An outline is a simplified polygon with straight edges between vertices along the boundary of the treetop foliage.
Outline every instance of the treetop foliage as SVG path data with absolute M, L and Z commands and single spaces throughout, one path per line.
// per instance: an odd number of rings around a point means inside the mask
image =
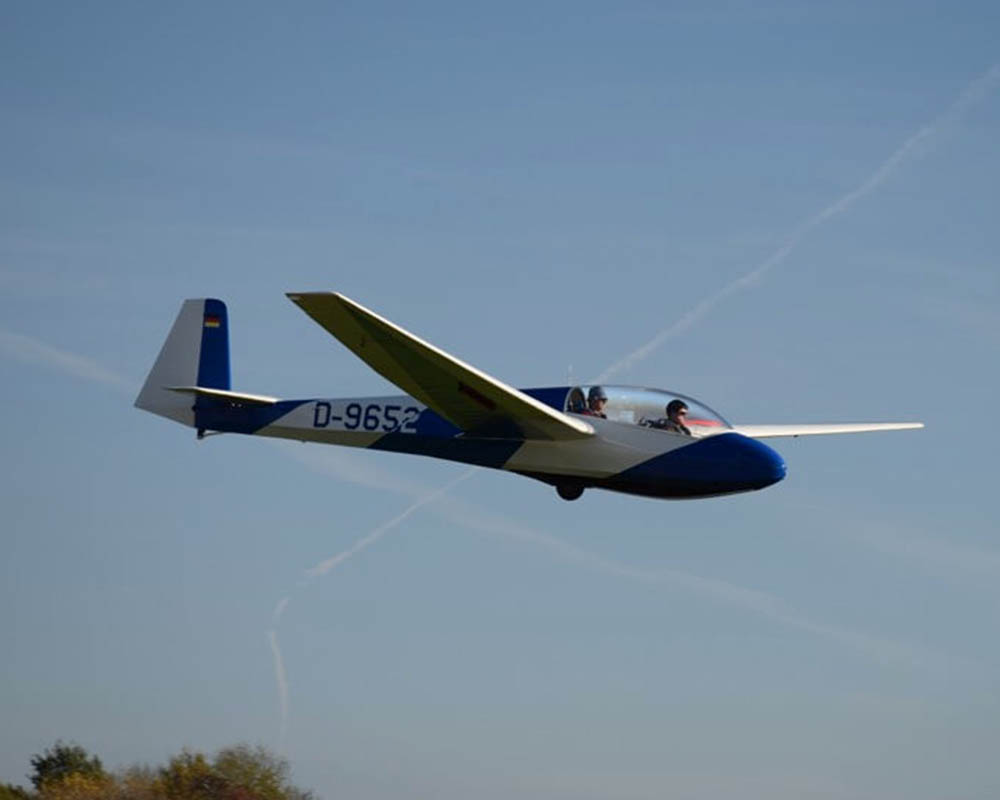
M 74 775 L 83 776 L 97 780 L 102 779 L 105 775 L 100 759 L 96 757 L 90 758 L 84 749 L 78 745 L 72 745 L 57 741 L 54 746 L 45 750 L 43 754 L 33 756 L 31 762 L 34 772 L 30 777 L 36 790 L 41 790 L 46 783 L 62 781 Z
M 111 773 L 105 771 L 99 758 L 90 756 L 81 746 L 57 741 L 55 745 L 30 759 L 33 772 L 29 775 L 35 791 L 10 784 L 0 784 L 0 800 L 314 800 L 313 795 L 294 786 L 290 781 L 288 762 L 264 748 L 242 744 L 222 749 L 211 759 L 201 753 L 185 750 L 170 759 L 165 766 L 157 768 L 134 766 Z

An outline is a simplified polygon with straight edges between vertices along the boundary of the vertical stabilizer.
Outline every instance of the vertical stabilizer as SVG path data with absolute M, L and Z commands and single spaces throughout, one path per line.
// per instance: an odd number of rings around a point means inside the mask
M 228 318 L 226 306 L 221 300 L 211 299 L 191 299 L 184 302 L 164 345 L 135 402 L 136 407 L 193 427 L 195 423 L 192 396 L 172 391 L 165 387 L 198 387 L 226 390 L 231 389 L 230 372 Z

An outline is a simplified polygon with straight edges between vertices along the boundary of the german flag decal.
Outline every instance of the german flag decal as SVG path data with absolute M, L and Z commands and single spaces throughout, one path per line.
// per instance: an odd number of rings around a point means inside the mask
M 221 324 L 220 317 L 216 315 L 205 315 L 204 320 L 204 328 L 219 328 Z

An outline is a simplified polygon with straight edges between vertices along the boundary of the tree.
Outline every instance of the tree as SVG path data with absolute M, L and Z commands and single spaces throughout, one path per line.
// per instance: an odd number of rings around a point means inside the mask
M 238 788 L 256 800 L 286 800 L 287 796 L 289 767 L 287 761 L 271 753 L 264 747 L 253 748 L 243 744 L 218 751 L 214 763 L 215 771 L 225 779 L 231 787 Z
M 108 800 L 165 800 L 165 795 L 159 780 L 157 771 L 145 766 L 133 766 L 116 773 L 112 790 L 108 795 Z
M 289 782 L 289 766 L 286 760 L 275 755 L 265 748 L 242 745 L 221 749 L 210 763 L 203 754 L 186 751 L 171 760 L 166 768 L 161 769 L 158 782 L 167 800 L 312 800 L 311 794 L 298 789 Z
M 41 791 L 47 783 L 62 781 L 72 775 L 77 775 L 102 781 L 108 777 L 98 757 L 89 757 L 85 749 L 78 745 L 57 741 L 53 747 L 45 750 L 43 754 L 33 756 L 30 762 L 34 770 L 31 780 L 36 789 Z
M 72 772 L 62 777 L 49 779 L 44 782 L 39 790 L 37 797 L 41 800 L 106 800 L 113 791 L 114 779 L 107 775 L 85 774 L 81 772 Z
M 158 783 L 164 794 L 169 800 L 216 800 L 225 796 L 224 792 L 227 788 L 227 781 L 219 775 L 203 755 L 185 750 L 179 755 L 172 758 L 166 767 L 160 770 Z
M 253 747 L 244 744 L 222 749 L 211 760 L 201 753 L 185 750 L 170 759 L 165 766 L 157 768 L 134 766 L 107 773 L 99 758 L 90 756 L 81 746 L 57 741 L 55 745 L 32 758 L 34 792 L 9 784 L 0 784 L 0 800 L 314 800 L 313 795 L 294 786 L 289 779 L 290 771 L 288 762 L 263 747 Z

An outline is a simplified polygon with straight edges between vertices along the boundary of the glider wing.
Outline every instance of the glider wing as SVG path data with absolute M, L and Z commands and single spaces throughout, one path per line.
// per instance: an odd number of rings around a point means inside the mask
M 732 430 L 752 438 L 763 438 L 794 437 L 812 435 L 824 435 L 881 431 L 916 429 L 923 428 L 925 424 L 918 422 L 892 422 L 888 423 L 845 423 L 823 424 L 787 424 L 765 425 L 734 425 Z
M 289 293 L 288 297 L 313 319 L 381 375 L 470 435 L 555 440 L 578 439 L 593 435 L 593 426 L 552 408 L 441 350 L 339 293 Z

